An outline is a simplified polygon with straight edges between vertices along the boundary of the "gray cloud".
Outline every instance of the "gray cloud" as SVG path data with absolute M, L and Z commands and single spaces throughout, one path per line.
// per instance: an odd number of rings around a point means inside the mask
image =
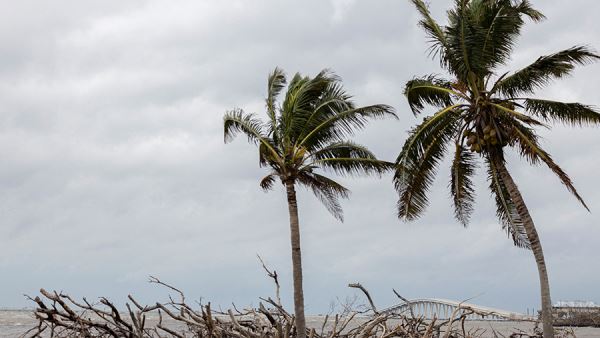
M 258 252 L 281 273 L 286 303 L 291 299 L 287 211 L 282 188 L 265 195 L 257 186 L 263 171 L 257 166 L 256 151 L 241 138 L 226 146 L 222 139 L 222 114 L 235 106 L 262 114 L 267 74 L 277 65 L 292 73 L 312 74 L 326 67 L 336 70 L 359 104 L 387 103 L 397 107 L 400 121 L 376 121 L 356 137 L 386 159 L 395 158 L 410 127 L 421 118 L 413 118 L 401 94 L 404 82 L 414 76 L 441 72 L 436 61 L 427 58 L 425 35 L 416 27 L 417 15 L 406 1 L 305 1 L 301 6 L 290 1 L 237 1 L 167 2 L 152 1 L 62 1 L 46 4 L 30 1 L 4 3 L 0 12 L 0 213 L 0 272 L 3 277 L 0 306 L 18 307 L 31 305 L 21 296 L 42 287 L 68 290 L 77 295 L 122 298 L 132 292 L 151 302 L 166 293 L 145 283 L 148 275 L 158 275 L 188 291 L 191 297 L 206 297 L 219 304 L 248 304 L 273 291 L 254 256 Z M 307 310 L 312 313 L 325 312 L 333 299 L 353 294 L 345 285 L 356 280 L 368 286 L 381 306 L 393 303 L 392 287 L 409 297 L 433 297 L 463 299 L 482 293 L 474 302 L 521 311 L 538 304 L 537 275 L 531 253 L 513 247 L 496 222 L 483 171 L 477 180 L 479 200 L 471 227 L 464 229 L 453 220 L 447 190 L 448 164 L 443 165 L 431 195 L 431 207 L 420 221 L 403 225 L 395 218 L 395 196 L 390 179 L 340 179 L 354 191 L 350 200 L 345 202 L 346 223 L 337 223 L 307 191 L 299 192 L 305 263 Z M 598 301 L 597 244 L 600 237 L 596 213 L 600 205 L 598 170 L 598 128 L 574 129 L 559 126 L 543 133 L 546 146 L 572 177 L 594 213 L 588 215 L 545 168 L 533 168 L 512 156 L 509 162 L 535 218 L 545 247 L 555 300 L 584 298 Z M 591 14 L 596 6 L 580 0 L 572 3 L 546 2 L 537 4 L 550 20 L 526 28 L 509 69 L 519 68 L 543 54 L 582 43 L 600 48 L 597 19 L 579 12 L 585 6 Z M 597 104 L 598 64 L 578 70 L 572 77 L 541 91 L 539 96 Z M 440 19 L 449 2 L 434 3 L 432 10 Z

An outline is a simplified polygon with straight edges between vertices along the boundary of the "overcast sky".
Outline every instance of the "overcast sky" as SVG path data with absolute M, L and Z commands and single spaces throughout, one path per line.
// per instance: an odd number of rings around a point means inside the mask
M 1 0 L 0 13 L 0 307 L 31 307 L 22 294 L 35 295 L 40 288 L 64 290 L 77 296 L 107 296 L 122 304 L 129 292 L 148 302 L 166 299 L 167 291 L 146 283 L 152 274 L 185 290 L 190 298 L 210 300 L 217 304 L 257 305 L 258 296 L 271 296 L 274 290 L 255 257 L 258 252 L 281 276 L 284 300 L 291 305 L 291 278 L 288 214 L 282 186 L 265 195 L 257 184 L 264 173 L 257 163 L 257 149 L 241 137 L 229 145 L 223 144 L 222 115 L 234 106 L 263 115 L 267 74 L 277 65 L 291 75 L 297 71 L 311 76 L 325 67 L 336 71 L 358 104 L 393 104 L 401 119 L 374 122 L 356 137 L 387 161 L 396 158 L 411 126 L 422 120 L 411 115 L 402 93 L 405 82 L 415 76 L 443 72 L 427 55 L 426 35 L 418 28 L 416 11 L 405 0 L 217 1 L 65 1 Z M 532 253 L 515 247 L 498 224 L 482 170 L 477 178 L 478 199 L 471 226 L 465 229 L 453 219 L 448 190 L 449 167 L 447 161 L 440 169 L 426 215 L 417 222 L 406 224 L 396 219 L 396 197 L 389 174 L 381 179 L 341 179 L 354 193 L 344 204 L 346 223 L 339 223 L 304 189 L 299 194 L 307 313 L 325 313 L 333 302 L 356 294 L 346 284 L 358 281 L 370 289 L 380 308 L 396 303 L 392 287 L 409 299 L 434 297 L 460 300 L 476 296 L 473 303 L 523 312 L 539 304 L 537 271 Z M 574 129 L 558 126 L 542 133 L 545 145 L 572 178 L 593 212 L 588 214 L 545 167 L 532 167 L 512 156 L 508 162 L 538 227 L 548 263 L 553 300 L 585 299 L 600 302 L 599 228 L 600 202 L 600 148 L 598 128 Z M 525 66 L 540 56 L 582 43 L 600 49 L 600 3 L 581 0 L 566 1 L 532 1 L 549 19 L 539 24 L 528 23 L 507 70 Z M 539 97 L 599 105 L 600 63 L 575 70 L 574 75 L 539 92 Z M 433 3 L 432 10 L 441 21 L 452 0 Z

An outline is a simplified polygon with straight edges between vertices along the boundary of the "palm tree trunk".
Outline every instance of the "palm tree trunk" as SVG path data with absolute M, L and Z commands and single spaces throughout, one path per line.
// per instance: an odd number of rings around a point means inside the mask
M 298 212 L 295 188 L 293 180 L 287 180 L 285 183 L 286 187 L 290 220 L 291 245 L 292 251 L 292 265 L 293 277 L 294 299 L 294 304 L 297 338 L 306 338 L 306 327 L 304 311 L 303 281 L 302 272 L 301 255 L 300 236 Z
M 496 165 L 502 180 L 506 186 L 510 196 L 516 207 L 519 215 L 523 221 L 525 230 L 533 252 L 537 265 L 540 283 L 542 310 L 543 338 L 554 338 L 552 310 L 549 282 L 542 246 L 536 228 L 520 192 L 516 184 L 512 178 L 505 165 L 503 159 L 496 159 Z

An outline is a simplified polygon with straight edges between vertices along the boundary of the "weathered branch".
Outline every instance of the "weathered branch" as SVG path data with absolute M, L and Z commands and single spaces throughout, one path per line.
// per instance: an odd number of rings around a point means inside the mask
M 375 314 L 379 314 L 371 297 L 368 291 L 359 283 L 351 283 L 347 285 L 349 286 L 348 287 L 360 289 L 366 296 L 370 304 L 371 308 L 374 313 Z

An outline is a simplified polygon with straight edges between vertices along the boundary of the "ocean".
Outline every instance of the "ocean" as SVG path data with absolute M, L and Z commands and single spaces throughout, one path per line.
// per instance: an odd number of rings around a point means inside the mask
M 36 321 L 31 310 L 0 310 L 0 338 L 18 337 L 36 325 Z M 490 321 L 472 320 L 466 322 L 465 327 L 467 331 L 476 329 L 483 330 L 484 334 L 483 337 L 493 337 L 493 330 L 506 336 L 512 333 L 520 331 L 530 332 L 534 328 L 534 323 L 530 322 L 506 321 Z M 594 328 L 585 327 L 581 328 L 573 328 L 576 338 L 600 338 L 600 328 Z M 307 316 L 307 326 L 320 329 L 323 322 L 323 316 Z M 358 324 L 366 318 L 356 318 L 354 322 Z

